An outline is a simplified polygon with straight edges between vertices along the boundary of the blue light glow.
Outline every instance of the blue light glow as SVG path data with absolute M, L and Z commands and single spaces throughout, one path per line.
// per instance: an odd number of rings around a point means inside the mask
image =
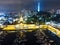
M 38 2 L 38 13 L 40 10 L 40 2 Z

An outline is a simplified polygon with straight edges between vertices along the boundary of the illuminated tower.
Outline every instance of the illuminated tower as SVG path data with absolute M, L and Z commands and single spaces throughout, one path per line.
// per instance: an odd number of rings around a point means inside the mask
M 40 2 L 38 2 L 38 13 L 40 10 Z

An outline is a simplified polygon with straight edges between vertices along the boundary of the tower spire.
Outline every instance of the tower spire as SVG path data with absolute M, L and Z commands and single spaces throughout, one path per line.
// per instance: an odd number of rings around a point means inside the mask
M 19 23 L 23 23 L 23 18 L 22 14 L 19 13 L 20 17 L 20 18 L 18 22 Z

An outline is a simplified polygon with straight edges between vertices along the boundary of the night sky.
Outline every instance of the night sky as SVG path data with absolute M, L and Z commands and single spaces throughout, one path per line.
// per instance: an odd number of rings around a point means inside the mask
M 0 0 L 0 12 L 9 12 L 7 11 L 12 12 L 10 11 L 14 12 L 12 11 L 17 11 L 17 12 L 22 9 L 26 9 L 37 10 L 37 3 L 40 2 L 41 3 L 40 8 L 41 6 L 41 10 L 45 10 L 54 9 L 59 9 L 60 7 L 60 0 Z

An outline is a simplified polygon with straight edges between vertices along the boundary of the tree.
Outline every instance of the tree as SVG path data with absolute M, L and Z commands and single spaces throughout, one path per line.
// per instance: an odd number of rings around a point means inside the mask
M 43 18 L 41 19 L 43 22 L 48 21 L 50 21 L 51 15 L 51 13 L 50 12 L 46 12 L 42 11 L 37 13 L 38 17 L 39 17 Z

